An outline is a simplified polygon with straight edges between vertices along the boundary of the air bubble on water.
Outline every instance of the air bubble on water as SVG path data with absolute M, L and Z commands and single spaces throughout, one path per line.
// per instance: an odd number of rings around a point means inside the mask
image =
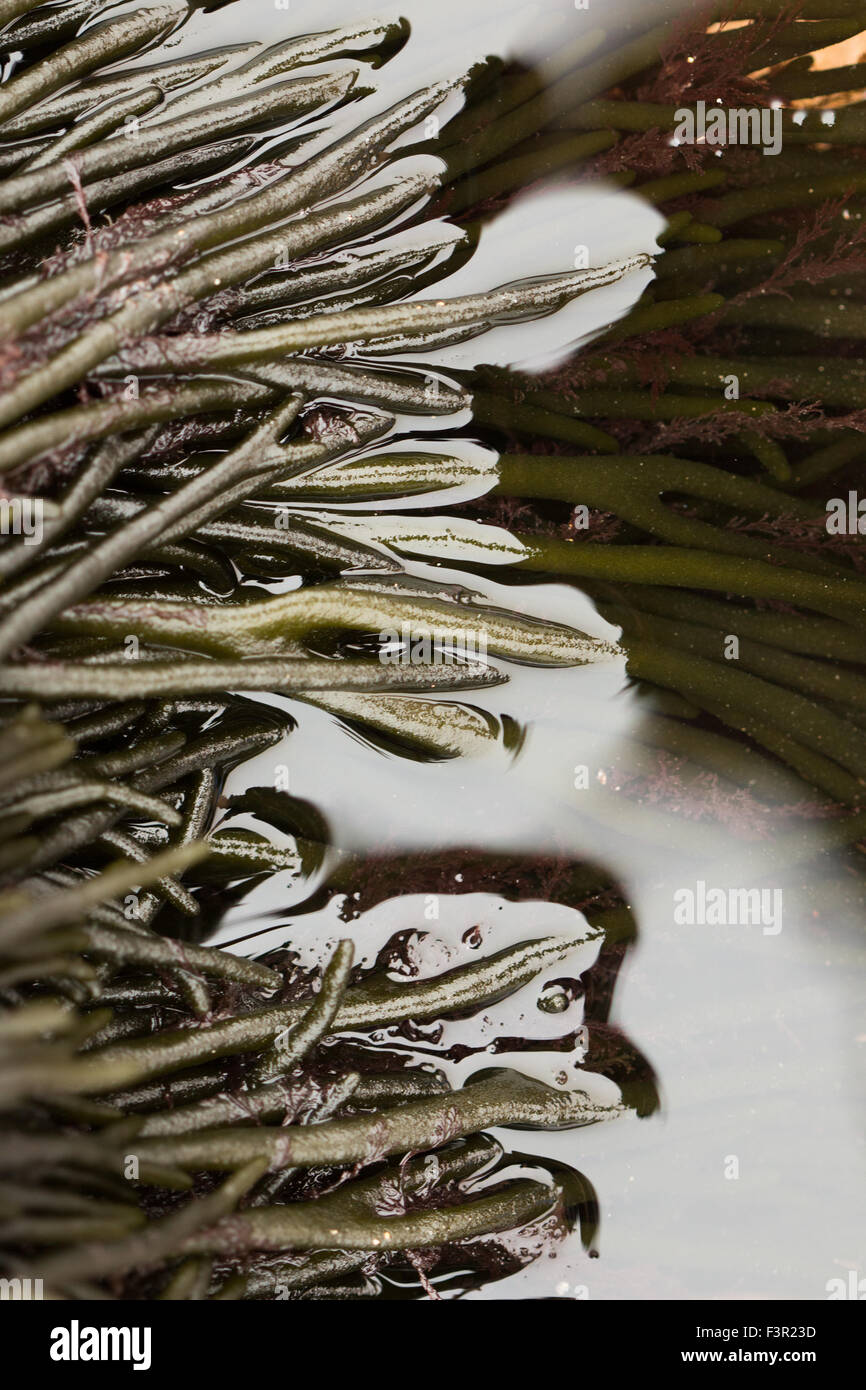
M 564 1012 L 569 1006 L 570 1000 L 566 990 L 559 984 L 550 984 L 544 988 L 537 1001 L 538 1010 L 548 1013 L 557 1013 Z

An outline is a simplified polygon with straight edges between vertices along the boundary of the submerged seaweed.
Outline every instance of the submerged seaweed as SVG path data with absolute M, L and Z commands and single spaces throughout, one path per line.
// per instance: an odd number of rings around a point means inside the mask
M 601 829 L 632 798 L 635 836 L 672 801 L 687 851 L 710 844 L 688 820 L 708 817 L 751 834 L 770 804 L 796 825 L 765 857 L 783 867 L 863 840 L 863 587 L 855 548 L 829 544 L 813 488 L 860 458 L 862 368 L 845 350 L 830 384 L 815 351 L 784 357 L 773 330 L 835 335 L 836 314 L 803 286 L 861 277 L 860 238 L 839 231 L 862 173 L 814 177 L 815 141 L 860 151 L 856 104 L 830 127 L 784 117 L 791 144 L 753 188 L 755 151 L 733 153 L 726 193 L 706 147 L 672 148 L 673 100 L 700 100 L 728 74 L 731 100 L 760 99 L 763 67 L 780 62 L 788 101 L 813 90 L 796 61 L 808 23 L 765 19 L 730 34 L 647 14 L 616 38 L 585 36 L 543 72 L 488 62 L 357 122 L 352 108 L 408 33 L 404 24 L 377 24 L 168 60 L 154 47 L 189 13 L 176 3 L 73 31 L 67 10 L 0 5 L 26 63 L 0 90 L 5 181 L 0 191 L 0 456 L 9 532 L 0 553 L 0 902 L 2 1102 L 0 1229 L 7 1271 L 37 1275 L 60 1297 L 366 1297 L 410 1282 L 429 1296 L 514 1272 L 579 1222 L 587 1246 L 598 1222 L 590 1181 L 554 1163 L 508 1158 L 490 1126 L 574 1127 L 656 1107 L 652 1069 L 608 1021 L 611 991 L 635 922 L 610 870 L 563 853 L 519 862 L 461 856 L 462 885 L 564 903 L 583 912 L 583 933 L 528 939 L 449 970 L 418 972 L 397 936 L 369 971 L 341 940 L 318 980 L 284 947 L 253 960 L 203 943 L 221 909 L 259 875 L 288 870 L 343 898 L 346 920 L 386 895 L 454 891 L 453 864 L 404 853 L 336 857 L 311 809 L 266 786 L 225 802 L 226 774 L 291 731 L 291 717 L 249 695 L 288 693 L 409 757 L 452 758 L 519 743 L 521 733 L 467 700 L 508 675 L 487 660 L 555 667 L 624 660 L 654 708 L 616 781 L 626 797 L 596 803 Z M 489 365 L 466 371 L 437 366 L 437 351 L 543 316 L 649 265 L 646 253 L 437 299 L 433 287 L 476 248 L 480 222 L 545 172 L 575 168 L 634 184 L 667 218 L 654 283 L 588 350 L 540 376 Z M 544 977 L 543 1010 L 553 1014 L 587 990 L 580 1090 L 488 1064 L 455 1090 L 421 1046 L 442 1019 L 463 1017 Z M 482 589 L 418 577 L 403 561 L 416 556 L 578 581 L 622 634 L 620 645 L 489 602 Z M 342 504 L 422 497 L 427 507 L 407 515 L 345 513 Z M 549 971 L 583 945 L 597 953 L 577 980 Z M 857 300 L 847 305 L 842 349 L 860 337 Z M 486 1050 L 532 1053 L 526 1036 Z M 739 634 L 738 665 L 725 660 L 727 633 Z M 580 1053 L 572 1026 L 555 1045 Z

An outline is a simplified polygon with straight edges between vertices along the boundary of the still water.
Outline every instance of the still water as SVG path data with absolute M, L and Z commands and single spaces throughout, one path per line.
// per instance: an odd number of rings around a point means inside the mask
M 288 941 L 307 965 L 325 961 L 340 935 L 352 934 L 358 960 L 371 965 L 395 933 L 411 933 L 419 973 L 433 973 L 534 936 L 586 934 L 582 913 L 539 894 L 517 901 L 490 885 L 477 892 L 463 871 L 471 855 L 540 856 L 602 865 L 629 902 L 639 933 L 618 967 L 608 1023 L 654 1076 L 660 1104 L 642 1118 L 632 1111 L 608 1124 L 558 1133 L 501 1133 L 506 1149 L 559 1161 L 583 1172 L 598 1192 L 602 1220 L 588 1252 L 576 1236 L 514 1275 L 467 1297 L 824 1299 L 828 1280 L 864 1269 L 861 1212 L 863 1074 L 854 1061 L 866 1037 L 856 1009 L 855 970 L 862 962 L 861 932 L 842 892 L 828 904 L 814 892 L 815 863 L 786 872 L 763 857 L 762 847 L 792 824 L 763 800 L 759 772 L 747 788 L 749 815 L 735 818 L 714 786 L 693 789 L 686 806 L 634 795 L 629 780 L 650 754 L 655 708 L 614 661 L 582 669 L 531 669 L 499 660 L 509 683 L 462 699 L 496 719 L 500 736 L 478 752 L 443 761 L 422 760 L 375 740 L 321 709 L 274 697 L 298 723 L 283 745 L 233 772 L 225 793 L 274 784 L 274 765 L 286 765 L 290 793 L 315 805 L 330 829 L 331 856 L 312 878 L 284 871 L 251 888 L 227 911 L 212 939 L 253 955 Z M 588 246 L 591 265 L 657 248 L 663 217 L 632 193 L 563 175 L 518 197 L 484 226 L 473 256 L 435 281 L 443 296 L 475 292 L 522 277 L 572 269 L 575 246 Z M 418 450 L 436 441 L 478 465 L 471 481 L 443 493 L 328 509 L 328 520 L 392 555 L 417 579 L 463 584 L 496 604 L 614 639 L 618 635 L 576 585 L 500 581 L 491 563 L 478 566 L 471 523 L 436 553 L 398 551 L 400 518 L 480 496 L 492 483 L 484 464 L 495 445 L 467 414 L 443 430 L 441 419 L 401 418 L 385 447 Z M 370 78 L 371 93 L 321 128 L 328 142 L 343 119 L 355 124 L 428 82 L 456 75 L 490 53 L 531 66 L 547 62 L 578 25 L 621 25 L 629 9 L 483 0 L 470 4 L 411 2 L 377 7 L 376 18 L 408 17 L 411 39 Z M 617 1098 L 615 1083 L 582 1064 L 591 1041 L 581 979 L 598 958 L 592 939 L 515 996 L 419 1040 L 393 1030 L 377 1039 L 444 1067 L 455 1085 L 485 1065 L 485 1051 L 560 1086 L 580 1086 L 604 1101 Z M 646 269 L 530 325 L 500 327 L 466 344 L 401 360 L 447 375 L 485 363 L 536 369 L 558 363 L 627 311 L 653 276 Z M 175 38 L 178 52 L 314 31 L 372 17 L 357 0 L 292 0 L 289 10 L 261 1 L 195 17 Z M 348 851 L 359 856 L 441 853 L 453 883 L 450 891 L 399 893 L 358 911 L 339 896 L 310 903 L 332 864 Z M 782 912 L 748 926 L 676 921 L 677 894 L 701 884 L 782 892 Z M 537 1006 L 564 979 L 576 983 L 557 1013 Z M 739 763 L 731 764 L 734 790 L 746 787 Z M 251 817 L 229 816 L 225 824 L 257 826 Z M 436 156 L 411 154 L 406 169 Z

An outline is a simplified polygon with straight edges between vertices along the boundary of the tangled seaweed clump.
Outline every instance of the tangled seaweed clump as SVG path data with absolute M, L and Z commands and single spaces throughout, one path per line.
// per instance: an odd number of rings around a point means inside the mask
M 672 146 L 676 105 L 723 89 L 740 104 L 778 90 L 789 104 L 851 87 L 851 74 L 817 79 L 800 57 L 861 29 L 851 0 L 781 22 L 754 2 L 745 31 L 718 29 L 720 15 L 634 18 L 626 34 L 583 33 L 543 72 L 491 61 L 355 119 L 381 64 L 412 38 L 404 23 L 377 23 L 173 57 L 163 43 L 193 12 L 179 1 L 102 19 L 97 4 L 33 7 L 9 0 L 0 13 L 23 64 L 0 88 L 0 452 L 7 534 L 0 549 L 0 1049 L 0 1228 L 5 1272 L 36 1276 L 57 1297 L 357 1298 L 408 1285 L 432 1297 L 518 1271 L 579 1225 L 590 1246 L 598 1214 L 589 1180 L 562 1165 L 507 1155 L 491 1127 L 574 1128 L 656 1107 L 652 1070 L 608 1021 L 611 991 L 635 923 L 611 872 L 569 856 L 507 864 L 465 855 L 463 885 L 580 908 L 582 928 L 569 936 L 543 933 L 441 971 L 393 970 L 394 941 L 372 966 L 340 939 L 319 975 L 287 944 L 254 959 L 204 943 L 225 904 L 263 875 L 286 873 L 344 901 L 344 918 L 385 896 L 455 889 L 435 857 L 337 852 L 311 808 L 275 785 L 226 796 L 230 771 L 302 734 L 276 695 L 291 697 L 416 758 L 470 757 L 513 736 L 508 723 L 467 702 L 519 665 L 555 668 L 624 661 L 655 703 L 617 783 L 631 800 L 752 829 L 768 805 L 794 824 L 771 850 L 786 865 L 840 846 L 856 867 L 864 832 L 860 552 L 819 527 L 827 478 L 838 488 L 862 453 L 861 277 L 859 103 L 828 125 L 786 113 L 778 159 Z M 438 299 L 430 288 L 472 257 L 481 221 L 543 175 L 578 168 L 582 177 L 630 184 L 666 217 L 651 285 L 648 252 Z M 509 1066 L 480 1068 L 457 1088 L 415 1048 L 419 1029 L 475 1014 L 528 986 L 572 998 L 553 971 L 579 951 L 589 1039 L 577 1090 L 510 1065 L 529 1039 L 508 1040 Z M 633 307 L 581 353 L 540 376 L 489 365 L 448 371 L 435 354 L 509 323 L 513 331 L 627 277 L 645 287 Z M 579 582 L 622 635 L 620 644 L 489 601 L 482 585 L 438 583 L 408 562 L 416 557 Z M 783 357 L 776 336 L 795 327 L 812 343 L 832 336 L 840 359 L 831 383 L 816 347 Z M 381 660 L 383 631 L 426 643 L 424 661 Z M 398 499 L 412 514 L 345 512 L 341 506 Z M 822 175 L 815 144 L 841 147 L 840 174 Z M 739 663 L 726 662 L 723 638 L 738 633 Z M 836 315 L 843 280 L 856 296 Z

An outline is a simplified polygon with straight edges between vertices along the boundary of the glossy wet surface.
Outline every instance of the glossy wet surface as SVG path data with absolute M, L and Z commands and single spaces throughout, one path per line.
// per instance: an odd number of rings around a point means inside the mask
M 455 1086 L 485 1066 L 513 1064 L 560 1087 L 580 1087 L 604 1102 L 618 1098 L 610 1062 L 649 1113 L 571 1132 L 500 1134 L 507 1150 L 558 1161 L 582 1172 L 598 1193 L 602 1223 L 587 1252 L 576 1233 L 518 1273 L 466 1295 L 477 1298 L 824 1298 L 827 1281 L 860 1266 L 864 1252 L 852 1215 L 860 1207 L 862 1174 L 857 1116 L 863 1081 L 853 1061 L 864 1030 L 855 1013 L 861 939 L 843 894 L 819 903 L 807 870 L 769 869 L 761 849 L 785 831 L 820 834 L 821 824 L 785 809 L 733 763 L 728 787 L 664 785 L 647 720 L 660 717 L 628 679 L 620 659 L 587 668 L 535 669 L 497 660 L 509 683 L 454 700 L 491 714 L 496 736 L 463 757 L 429 761 L 307 704 L 274 698 L 298 723 L 284 743 L 233 772 L 224 794 L 275 784 L 275 768 L 286 768 L 288 793 L 312 804 L 328 824 L 330 849 L 313 877 L 284 871 L 253 885 L 226 913 L 210 938 L 251 956 L 289 943 L 306 966 L 322 964 L 341 935 L 353 936 L 358 961 L 370 966 L 396 934 L 410 935 L 408 969 L 429 975 L 534 936 L 584 934 L 582 911 L 529 883 L 522 894 L 474 884 L 479 854 L 506 856 L 518 867 L 540 856 L 562 863 L 589 862 L 621 888 L 639 935 L 613 963 L 611 1008 L 597 982 L 599 941 L 590 941 L 511 998 L 421 1035 L 393 1028 L 371 1040 L 443 1068 Z M 420 511 L 436 517 L 486 491 L 496 440 L 464 417 L 401 417 L 384 447 L 395 452 L 440 446 L 477 465 L 477 476 L 453 489 L 324 508 L 327 522 L 384 551 L 420 580 L 464 585 L 505 608 L 566 623 L 608 640 L 618 635 L 577 587 L 559 583 L 500 582 L 484 544 L 491 536 L 466 517 L 447 544 L 399 548 L 399 520 Z M 570 270 L 577 244 L 588 246 L 591 264 L 656 249 L 662 216 L 631 194 L 563 178 L 519 196 L 484 228 L 472 259 L 435 279 L 443 296 L 478 292 L 515 279 Z M 590 24 L 588 15 L 551 4 L 476 3 L 470 8 L 415 1 L 399 8 L 412 22 L 412 40 L 369 77 L 376 90 L 323 126 L 330 138 L 429 81 L 456 74 L 491 52 L 531 64 L 550 55 L 568 23 Z M 400 364 L 447 374 L 487 363 L 535 368 L 558 362 L 632 305 L 652 276 L 642 271 L 530 325 L 502 325 L 464 345 L 399 357 Z M 288 13 L 259 4 L 196 17 L 177 37 L 177 52 L 340 25 L 368 16 L 355 0 L 293 1 Z M 761 886 L 783 892 L 782 918 L 741 926 L 675 922 L 675 895 L 702 882 L 725 889 Z M 338 893 L 323 903 L 319 890 L 345 853 L 361 856 L 374 883 L 380 856 L 407 856 L 404 886 L 365 908 Z M 252 818 L 229 814 L 222 824 L 264 828 Z M 435 884 L 415 860 L 437 856 Z M 269 587 L 293 588 L 300 579 L 289 574 Z M 435 155 L 407 157 L 407 171 Z
M 846 894 L 849 859 L 824 855 L 819 872 L 834 894 L 816 888 L 817 866 L 770 866 L 763 851 L 787 833 L 820 836 L 824 824 L 742 771 L 742 747 L 730 738 L 731 775 L 684 786 L 660 758 L 660 727 L 681 715 L 703 728 L 698 712 L 656 702 L 629 679 L 622 659 L 569 669 L 538 669 L 495 659 L 508 684 L 445 700 L 487 714 L 463 756 L 441 760 L 299 701 L 271 698 L 297 721 L 285 742 L 232 772 L 223 796 L 274 785 L 314 807 L 324 822 L 324 863 L 264 876 L 236 894 L 209 939 L 251 956 L 289 944 L 304 967 L 322 966 L 342 935 L 353 935 L 357 962 L 372 967 L 390 942 L 401 942 L 392 973 L 433 974 L 541 935 L 576 935 L 588 941 L 513 996 L 448 1024 L 383 1030 L 366 1042 L 444 1071 L 455 1086 L 489 1065 L 507 1065 L 609 1103 L 624 1095 L 633 1109 L 610 1123 L 557 1134 L 504 1131 L 498 1135 L 519 1166 L 536 1157 L 579 1171 L 598 1195 L 602 1226 L 542 1247 L 526 1269 L 469 1291 L 470 1298 L 824 1298 L 828 1281 L 863 1266 L 862 1245 L 854 1217 L 862 1202 L 861 1073 L 854 1062 L 864 1037 L 855 1002 L 863 939 Z M 499 438 L 464 413 L 455 417 L 404 416 L 367 453 L 442 451 L 463 463 L 463 481 L 384 499 L 298 503 L 294 512 L 370 545 L 417 581 L 464 586 L 501 607 L 614 640 L 618 632 L 575 585 L 498 574 L 510 538 L 466 507 L 491 489 Z M 483 225 L 472 257 L 455 254 L 455 229 L 445 214 L 422 228 L 443 244 L 417 297 L 465 295 L 571 268 L 579 245 L 593 264 L 658 250 L 664 217 L 632 193 L 563 175 L 519 193 Z M 471 7 L 412 0 L 392 12 L 410 18 L 411 40 L 359 80 L 374 91 L 305 126 L 327 142 L 430 81 L 453 77 L 491 53 L 532 68 L 596 16 L 563 4 L 475 0 Z M 640 270 L 537 321 L 502 325 L 457 346 L 391 355 L 421 381 L 451 382 L 481 363 L 535 370 L 559 364 L 628 310 L 652 279 L 652 270 Z M 240 5 L 194 18 L 166 46 L 173 56 L 256 39 L 265 41 L 369 18 L 362 0 L 292 1 L 291 8 Z M 781 892 L 780 910 L 747 926 L 676 922 L 677 893 L 713 887 Z M 603 955 L 568 874 L 588 864 L 586 890 L 610 883 L 610 904 L 626 901 L 638 936 Z M 421 231 L 405 217 L 358 245 L 416 246 Z M 439 167 L 431 142 L 389 163 L 385 175 Z M 227 811 L 217 827 L 255 828 L 289 848 L 293 839 L 248 813 Z M 332 874 L 350 855 L 355 863 L 349 892 L 327 890 Z M 248 583 L 277 592 L 300 587 L 301 574 Z M 398 1277 L 388 1275 L 384 1294 L 404 1293 Z M 442 107 L 441 121 L 461 105 L 454 95 Z M 406 541 L 418 520 L 431 535 Z M 350 62 L 340 57 L 320 70 L 340 72 Z

